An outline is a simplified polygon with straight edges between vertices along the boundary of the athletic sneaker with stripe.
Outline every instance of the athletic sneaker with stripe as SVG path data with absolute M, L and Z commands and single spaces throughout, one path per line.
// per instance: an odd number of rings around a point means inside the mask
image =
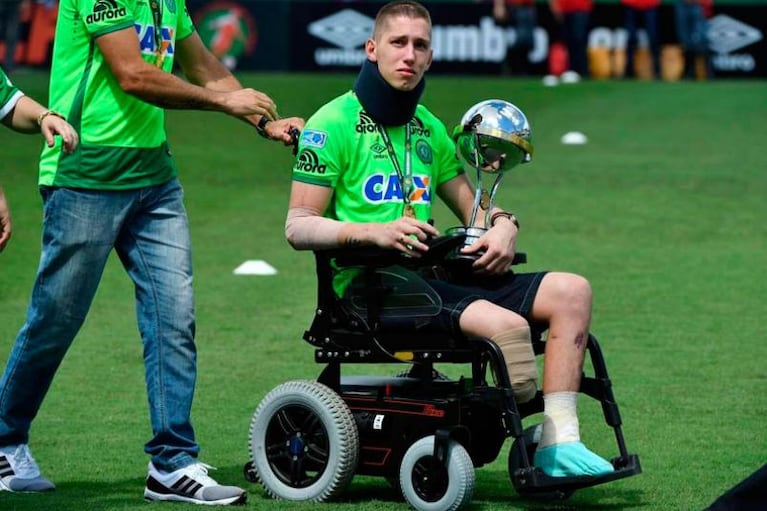
M 20 444 L 12 446 L 0 447 L 0 491 L 21 492 L 43 492 L 55 490 L 55 485 L 41 475 L 38 466 L 26 444 Z
M 169 473 L 158 470 L 150 461 L 144 496 L 147 501 L 176 501 L 208 505 L 221 505 L 244 504 L 246 500 L 246 491 L 237 487 L 219 485 L 215 480 L 208 476 L 208 470 L 214 468 L 206 464 L 198 462 Z

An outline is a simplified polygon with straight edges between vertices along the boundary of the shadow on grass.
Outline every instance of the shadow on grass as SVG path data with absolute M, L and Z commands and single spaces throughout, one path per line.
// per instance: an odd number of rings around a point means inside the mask
M 4 511 L 39 511 L 43 510 L 58 511 L 94 511 L 122 509 L 130 509 L 132 504 L 139 506 L 146 505 L 143 499 L 143 492 L 145 481 L 144 477 L 138 477 L 119 481 L 112 480 L 66 481 L 58 482 L 56 491 L 39 494 L 26 494 L 4 493 L 0 494 L 0 508 Z
M 502 474 L 489 471 L 484 474 L 480 468 L 477 473 L 477 481 L 472 502 L 468 509 L 495 509 L 502 508 L 512 510 L 547 511 L 591 510 L 596 511 L 614 511 L 632 509 L 640 509 L 648 506 L 644 493 L 640 490 L 607 484 L 577 491 L 568 500 L 538 500 L 520 497 L 515 491 L 510 481 Z M 359 505 L 365 502 L 373 501 L 405 504 L 403 496 L 382 478 L 366 477 L 356 477 L 349 488 L 333 504 Z
M 74 477 L 54 481 L 57 491 L 34 494 L 0 492 L 0 511 L 143 511 L 152 511 L 166 509 L 170 511 L 195 510 L 199 511 L 201 507 L 211 507 L 180 503 L 147 503 L 144 499 L 145 473 L 137 472 L 135 477 L 124 479 L 116 479 L 113 473 L 106 475 L 91 472 L 87 474 L 88 480 L 78 480 Z M 261 486 L 247 482 L 244 478 L 241 466 L 228 466 L 214 471 L 209 474 L 222 484 L 239 486 L 248 492 L 249 506 L 260 507 L 261 501 L 272 501 L 263 498 Z
M 644 500 L 643 493 L 638 490 L 616 489 L 611 490 L 606 488 L 604 491 L 584 490 L 577 492 L 567 500 L 537 500 L 529 498 L 523 498 L 516 495 L 508 499 L 495 497 L 483 498 L 475 494 L 475 499 L 483 500 L 487 502 L 502 502 L 507 506 L 512 506 L 516 509 L 534 511 L 542 511 L 597 510 L 606 511 L 644 508 L 650 505 Z
M 474 495 L 474 501 L 493 503 L 502 503 L 515 509 L 537 511 L 559 510 L 563 511 L 572 510 L 619 510 L 641 508 L 649 506 L 643 491 L 632 488 L 628 488 L 620 482 L 609 483 L 579 490 L 573 493 L 567 500 L 556 500 L 537 499 L 519 496 L 514 489 L 506 473 L 501 471 L 486 471 L 483 475 L 478 474 L 477 486 Z M 626 482 L 632 478 L 621 480 Z

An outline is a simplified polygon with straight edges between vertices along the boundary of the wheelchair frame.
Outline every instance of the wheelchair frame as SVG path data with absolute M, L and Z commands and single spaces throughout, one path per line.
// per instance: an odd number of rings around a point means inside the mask
M 610 460 L 616 471 L 601 477 L 550 477 L 531 464 L 536 445 L 535 426 L 523 429 L 522 418 L 543 411 L 542 391 L 522 406 L 516 403 L 503 356 L 497 345 L 488 339 L 457 340 L 444 333 L 425 333 L 412 337 L 380 330 L 381 299 L 386 291 L 375 270 L 395 264 L 416 269 L 440 264 L 463 243 L 463 236 L 445 236 L 430 240 L 430 249 L 424 258 L 408 258 L 399 253 L 376 249 L 316 251 L 318 289 L 316 316 L 303 338 L 315 347 L 315 362 L 326 365 L 315 382 L 290 382 L 275 389 L 263 399 L 251 422 L 251 458 L 244 468 L 246 479 L 261 483 L 273 498 L 322 501 L 338 496 L 356 474 L 382 477 L 401 490 L 406 500 L 418 510 L 457 509 L 471 501 L 474 484 L 474 468 L 495 461 L 507 437 L 514 438 L 508 461 L 510 480 L 521 496 L 566 499 L 576 490 L 642 473 L 638 456 L 628 452 L 622 431 L 622 422 L 601 348 L 595 336 L 589 335 L 587 348 L 595 375 L 583 375 L 579 391 L 600 402 L 606 424 L 614 430 L 618 454 Z M 331 260 L 339 267 L 362 267 L 367 284 L 367 316 L 363 321 L 345 314 L 333 292 Z M 404 362 L 412 364 L 410 370 L 394 377 L 342 376 L 341 365 Z M 471 376 L 452 380 L 434 371 L 434 363 L 471 364 Z M 536 354 L 542 354 L 546 344 L 539 336 L 533 340 Z M 514 261 L 524 263 L 524 253 Z

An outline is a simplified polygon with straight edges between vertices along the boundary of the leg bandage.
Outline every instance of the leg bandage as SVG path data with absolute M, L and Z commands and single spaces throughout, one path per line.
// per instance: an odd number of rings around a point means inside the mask
M 544 395 L 544 418 L 542 438 L 539 444 L 539 448 L 545 447 L 549 445 L 580 441 L 579 428 L 579 423 L 576 410 L 578 392 L 560 391 L 562 392 L 555 392 Z
M 533 463 L 551 477 L 573 477 L 586 476 L 599 477 L 613 472 L 614 468 L 612 464 L 586 448 L 580 440 L 578 419 L 576 414 L 577 392 L 565 391 L 551 392 L 544 395 L 544 420 L 541 437 L 534 455 Z
M 509 375 L 516 400 L 520 403 L 524 403 L 533 399 L 537 391 L 538 372 L 534 353 L 531 341 L 530 327 L 522 327 L 505 331 L 495 335 L 490 339 L 497 344 L 502 352 Z

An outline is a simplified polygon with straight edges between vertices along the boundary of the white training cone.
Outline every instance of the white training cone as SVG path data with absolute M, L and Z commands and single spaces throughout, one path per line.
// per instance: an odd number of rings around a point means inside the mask
M 561 138 L 561 143 L 568 145 L 582 145 L 587 143 L 588 139 L 583 133 L 575 131 L 564 133 L 564 135 Z
M 559 79 L 557 76 L 550 74 L 546 75 L 542 78 L 542 84 L 547 87 L 551 87 L 555 86 L 559 84 Z
M 244 262 L 235 269 L 233 273 L 236 275 L 273 275 L 277 274 L 277 270 L 273 266 L 262 260 L 249 260 Z

